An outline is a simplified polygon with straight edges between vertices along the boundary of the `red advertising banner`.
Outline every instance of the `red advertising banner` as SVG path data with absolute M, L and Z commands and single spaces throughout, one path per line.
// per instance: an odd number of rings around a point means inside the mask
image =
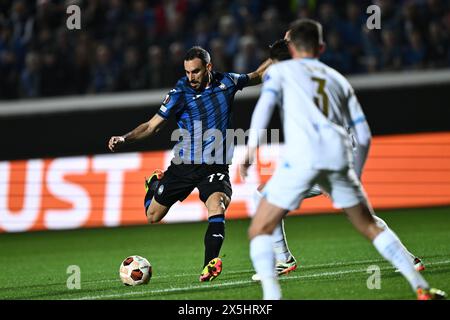
M 166 169 L 172 157 L 171 151 L 148 152 L 69 157 L 50 159 L 34 159 L 23 161 L 0 161 L 0 232 L 16 232 L 36 230 L 67 229 L 88 227 L 115 226 L 146 223 L 143 204 L 144 200 L 144 177 L 150 175 L 155 168 Z M 375 137 L 362 179 L 367 193 L 375 209 L 450 205 L 450 132 Z M 227 212 L 227 219 L 250 217 L 254 211 L 253 193 L 259 184 L 269 180 L 283 146 L 261 147 L 257 165 L 253 166 L 246 182 L 241 181 L 237 165 L 243 154 L 243 147 L 236 147 L 235 162 L 230 168 L 230 176 L 233 186 L 232 202 Z M 196 189 L 187 199 L 174 205 L 162 222 L 174 222 L 206 220 L 207 212 Z M 304 200 L 301 208 L 292 214 L 311 214 L 337 211 L 332 208 L 330 200 L 323 196 Z

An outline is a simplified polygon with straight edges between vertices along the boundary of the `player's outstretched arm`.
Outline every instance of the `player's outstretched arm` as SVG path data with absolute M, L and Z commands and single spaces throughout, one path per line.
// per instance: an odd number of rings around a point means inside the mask
M 266 60 L 265 60 L 256 70 L 246 75 L 249 77 L 249 81 L 248 85 L 251 86 L 260 84 L 262 81 L 263 75 L 264 73 L 271 64 L 273 63 L 271 59 L 270 58 Z
M 148 121 L 140 125 L 130 132 L 122 136 L 114 136 L 110 138 L 108 146 L 111 151 L 113 152 L 117 150 L 121 147 L 126 144 L 133 143 L 150 137 L 161 129 L 166 122 L 166 120 L 157 114 Z

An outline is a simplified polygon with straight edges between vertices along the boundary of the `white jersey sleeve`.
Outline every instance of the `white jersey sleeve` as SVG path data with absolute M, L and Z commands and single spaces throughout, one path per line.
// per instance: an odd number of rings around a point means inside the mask
M 266 129 L 276 106 L 281 97 L 281 81 L 276 70 L 269 68 L 263 80 L 264 81 L 261 93 L 252 115 L 248 145 L 251 148 L 256 148 L 265 132 L 263 129 Z
M 354 146 L 355 152 L 355 170 L 359 178 L 361 178 L 362 173 L 369 151 L 372 135 L 367 121 L 360 104 L 354 92 L 350 85 L 349 92 L 348 102 L 349 118 L 349 127 L 348 129 L 357 144 Z

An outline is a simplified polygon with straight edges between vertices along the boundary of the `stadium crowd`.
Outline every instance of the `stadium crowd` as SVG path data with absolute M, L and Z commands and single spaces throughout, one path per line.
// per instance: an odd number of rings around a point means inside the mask
M 307 17 L 319 20 L 324 26 L 327 50 L 321 59 L 344 74 L 370 73 L 374 72 L 449 67 L 450 4 L 445 0 L 324 0 L 271 0 L 265 1 L 251 0 L 67 0 L 0 0 L 0 100 L 149 89 L 171 87 L 183 73 L 183 57 L 187 49 L 196 44 L 210 50 L 215 70 L 245 73 L 254 70 L 267 55 L 268 44 L 283 36 L 290 22 L 296 18 Z M 81 7 L 81 30 L 68 30 L 66 7 L 75 3 Z M 366 8 L 373 3 L 381 8 L 381 30 L 369 30 L 366 25 L 367 17 Z

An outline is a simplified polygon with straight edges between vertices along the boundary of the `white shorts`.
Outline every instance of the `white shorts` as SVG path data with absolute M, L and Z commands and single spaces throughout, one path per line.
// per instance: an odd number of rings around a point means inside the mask
M 290 211 L 298 208 L 313 185 L 317 184 L 326 192 L 331 196 L 334 208 L 348 208 L 367 201 L 366 195 L 362 186 L 353 168 L 348 168 L 341 171 L 318 170 L 312 169 L 301 169 L 285 164 L 278 166 L 273 175 L 264 188 L 262 193 L 268 202 L 279 207 Z

